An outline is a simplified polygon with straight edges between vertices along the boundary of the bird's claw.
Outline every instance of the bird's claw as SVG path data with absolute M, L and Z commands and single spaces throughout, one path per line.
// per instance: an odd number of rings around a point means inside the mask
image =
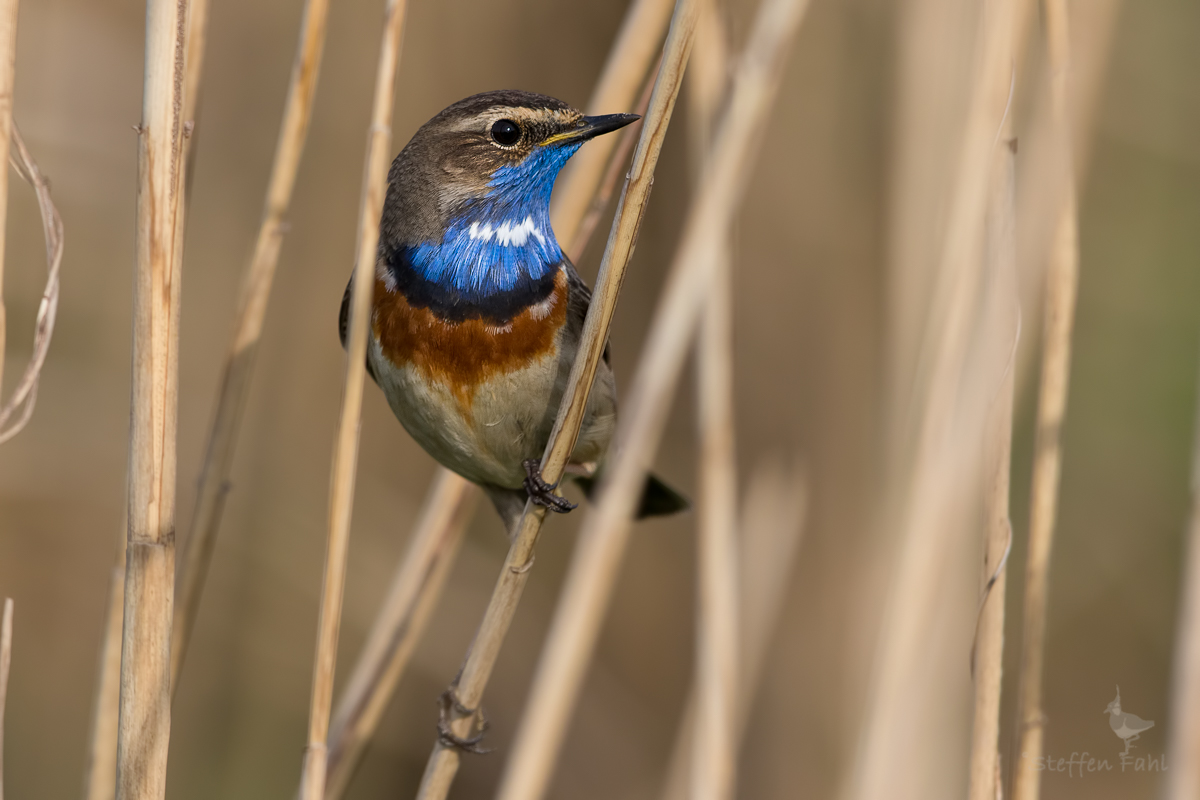
M 555 493 L 558 483 L 551 484 L 546 482 L 541 476 L 541 464 L 540 459 L 527 459 L 523 463 L 526 474 L 523 485 L 530 498 L 535 504 L 543 506 L 556 513 L 567 513 L 578 506 L 570 502 L 565 498 Z
M 439 699 L 440 710 L 438 724 L 438 740 L 443 746 L 474 754 L 486 754 L 491 752 L 491 748 L 486 748 L 479 746 L 490 726 L 480 709 L 479 732 L 471 737 L 458 737 L 451 728 L 452 711 L 463 716 L 473 716 L 477 710 L 467 708 L 460 703 L 455 694 L 454 687 L 450 687 L 442 693 Z

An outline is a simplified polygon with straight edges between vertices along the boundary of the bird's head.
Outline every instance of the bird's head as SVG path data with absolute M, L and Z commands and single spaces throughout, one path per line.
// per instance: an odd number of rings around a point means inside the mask
M 380 257 L 387 259 L 400 252 L 423 278 L 466 292 L 492 287 L 500 291 L 560 263 L 563 257 L 549 222 L 549 201 L 555 179 L 570 157 L 590 138 L 621 128 L 639 118 L 635 115 L 621 114 L 588 117 L 554 97 L 519 91 L 498 91 L 474 95 L 446 108 L 419 129 L 394 162 L 390 171 L 388 194 L 381 223 Z
M 1109 703 L 1105 711 L 1106 714 L 1121 714 L 1121 707 L 1119 689 L 1119 685 L 1117 688 L 1117 695 L 1115 699 Z

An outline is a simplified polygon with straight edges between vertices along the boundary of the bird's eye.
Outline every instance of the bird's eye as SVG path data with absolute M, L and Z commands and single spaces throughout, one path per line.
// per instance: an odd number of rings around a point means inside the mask
M 517 124 L 505 118 L 494 123 L 490 130 L 492 139 L 498 144 L 504 146 L 510 146 L 516 144 L 521 136 L 521 130 Z

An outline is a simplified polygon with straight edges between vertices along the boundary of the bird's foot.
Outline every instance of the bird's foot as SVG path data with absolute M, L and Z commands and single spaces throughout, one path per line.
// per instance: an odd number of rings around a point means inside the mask
M 566 513 L 576 508 L 576 504 L 571 503 L 565 498 L 555 493 L 559 483 L 550 484 L 543 480 L 541 473 L 541 459 L 527 459 L 523 463 L 526 474 L 523 484 L 526 491 L 534 503 L 545 507 L 557 513 Z
M 468 709 L 458 701 L 455 692 L 455 686 L 450 686 L 440 697 L 440 709 L 438 725 L 438 740 L 444 746 L 464 752 L 483 755 L 491 752 L 491 748 L 485 748 L 480 745 L 489 727 L 488 722 L 480 709 Z M 472 716 L 479 710 L 479 732 L 473 736 L 459 738 L 451 728 L 455 713 L 461 717 Z

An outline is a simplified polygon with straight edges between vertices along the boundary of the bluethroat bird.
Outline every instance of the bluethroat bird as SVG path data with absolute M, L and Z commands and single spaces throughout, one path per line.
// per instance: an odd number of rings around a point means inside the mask
M 586 116 L 556 98 L 520 91 L 498 91 L 474 95 L 450 106 L 422 126 L 394 160 L 381 218 L 367 368 L 406 431 L 438 462 L 485 489 L 511 532 L 528 498 L 560 513 L 575 507 L 541 479 L 540 464 L 576 354 L 591 293 L 559 246 L 550 223 L 549 202 L 556 177 L 569 158 L 592 137 L 617 130 L 639 118 L 632 114 Z M 616 389 L 606 350 L 591 391 L 581 429 L 567 471 L 589 493 L 602 466 L 616 423 Z M 688 507 L 683 497 L 651 475 L 643 493 L 639 516 L 673 513 Z M 345 346 L 350 286 L 340 306 L 340 336 Z

